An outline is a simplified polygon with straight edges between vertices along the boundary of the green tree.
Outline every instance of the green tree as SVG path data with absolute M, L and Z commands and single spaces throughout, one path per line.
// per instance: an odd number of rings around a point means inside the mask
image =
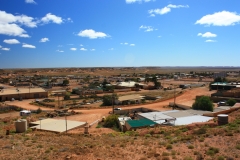
M 64 79 L 66 80 L 63 80 L 63 85 L 65 86 L 69 84 L 69 80 L 68 79 Z
M 154 81 L 154 84 L 155 88 L 159 89 L 161 87 L 161 83 L 156 81 L 155 83 Z
M 105 91 L 114 91 L 115 87 L 113 86 L 106 86 Z
M 218 77 L 214 79 L 214 82 L 227 82 L 226 78 L 225 78 Z
M 70 98 L 70 93 L 66 93 L 64 96 L 64 100 L 69 100 Z
M 40 109 L 39 107 L 36 111 L 37 114 L 40 114 L 42 111 L 41 107 Z
M 192 106 L 193 109 L 197 110 L 212 111 L 213 111 L 213 107 L 214 107 L 213 103 L 210 98 L 206 96 L 202 96 L 202 97 L 196 99 L 193 105 Z
M 105 127 L 109 127 L 109 128 L 113 127 L 117 127 L 118 125 L 118 116 L 114 114 L 110 115 L 106 118 L 106 119 L 103 126 Z
M 102 106 L 111 106 L 113 102 L 113 98 L 115 100 L 119 99 L 118 98 L 117 94 L 113 94 L 111 95 L 105 95 L 101 98 L 103 98 L 103 102 Z
M 9 78 L 3 78 L 2 81 L 4 83 L 9 83 Z
M 233 99 L 229 99 L 227 102 L 228 105 L 230 106 L 234 106 L 236 102 L 237 101 Z

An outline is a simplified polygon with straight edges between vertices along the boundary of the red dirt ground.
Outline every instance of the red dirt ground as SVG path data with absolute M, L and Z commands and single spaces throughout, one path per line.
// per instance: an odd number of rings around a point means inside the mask
M 69 119 L 73 120 L 86 121 L 90 123 L 98 119 L 101 119 L 103 115 L 104 116 L 108 115 L 109 111 L 113 110 L 110 108 L 104 108 L 102 109 L 86 109 L 76 110 L 74 111 L 79 111 L 83 114 L 76 115 L 74 116 L 70 116 Z M 213 91 L 209 91 L 207 87 L 199 87 L 201 88 L 196 88 L 187 90 L 186 92 L 176 98 L 176 103 L 180 103 L 184 105 L 188 105 L 191 106 L 194 101 L 196 96 L 199 95 L 209 95 L 214 92 Z M 173 102 L 174 100 L 173 98 L 168 100 L 160 102 L 149 104 L 143 104 L 135 106 L 125 107 L 123 108 L 125 109 L 129 109 L 143 107 L 151 109 L 160 110 L 169 110 L 169 108 L 165 108 L 163 107 L 169 105 L 169 102 Z M 7 102 L 10 104 L 16 105 L 26 109 L 33 110 L 35 110 L 39 108 L 40 107 L 28 104 L 34 100 L 24 100 L 22 101 Z M 52 110 L 54 109 L 43 107 L 40 108 L 43 110 Z

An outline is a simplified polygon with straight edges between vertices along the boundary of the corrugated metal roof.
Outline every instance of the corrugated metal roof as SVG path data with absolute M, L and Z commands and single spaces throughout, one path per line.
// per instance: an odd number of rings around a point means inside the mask
M 181 125 L 186 125 L 199 122 L 206 122 L 212 119 L 213 119 L 213 117 L 209 117 L 197 115 L 195 115 L 193 116 L 184 117 L 178 118 L 176 119 L 175 124 L 176 126 Z
M 165 114 L 164 114 L 161 112 L 149 112 L 147 113 L 140 113 L 139 115 L 153 121 L 164 120 L 168 118 L 173 118 L 169 116 Z
M 194 114 L 191 113 L 186 111 L 179 111 L 179 112 L 165 113 L 163 113 L 171 117 L 176 118 L 185 117 L 189 116 L 193 116 Z
M 158 124 L 150 120 L 146 119 L 143 119 L 139 120 L 129 120 L 125 122 L 128 123 L 131 127 L 132 128 L 144 127 L 151 126 L 156 124 Z
M 209 111 L 195 110 L 191 110 L 193 109 L 189 110 L 185 110 L 188 112 L 195 115 L 203 115 L 205 113 L 213 113 Z

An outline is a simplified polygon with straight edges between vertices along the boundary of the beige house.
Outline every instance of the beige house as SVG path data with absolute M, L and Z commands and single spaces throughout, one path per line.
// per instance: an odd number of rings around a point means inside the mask
M 145 96 L 140 96 L 139 94 L 135 94 L 133 95 L 128 95 L 119 97 L 118 100 L 115 100 L 115 104 L 119 105 L 120 104 L 125 104 L 138 103 L 136 104 L 141 103 L 141 100 L 145 98 L 142 98 Z
M 1 89 L 0 92 L 0 101 L 9 101 L 13 99 L 14 98 L 16 100 L 29 99 L 40 98 L 44 98 L 48 97 L 48 92 L 46 91 L 42 88 L 18 88 L 16 89 Z

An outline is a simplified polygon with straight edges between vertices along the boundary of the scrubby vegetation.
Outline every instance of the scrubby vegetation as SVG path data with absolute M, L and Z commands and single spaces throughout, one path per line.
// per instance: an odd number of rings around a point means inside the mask
M 202 97 L 196 99 L 193 105 L 192 106 L 193 109 L 198 110 L 213 111 L 213 107 L 214 107 L 213 103 L 210 98 L 206 96 L 202 96 Z
M 170 159 L 195 160 L 212 159 L 216 160 L 231 159 L 239 159 L 240 147 L 240 110 L 230 114 L 231 120 L 229 124 L 221 126 L 207 125 L 195 125 L 174 127 L 168 126 L 161 126 L 153 128 L 138 129 L 137 131 L 117 132 L 113 131 L 110 133 L 101 133 L 101 130 L 107 129 L 103 126 L 109 127 L 113 127 L 117 125 L 117 115 L 111 115 L 107 117 L 103 125 L 99 125 L 99 128 L 93 127 L 97 131 L 88 135 L 77 132 L 70 132 L 67 134 L 58 134 L 47 132 L 35 131 L 29 130 L 24 133 L 15 133 L 14 128 L 10 129 L 10 135 L 6 136 L 6 130 L 7 126 L 12 125 L 15 119 L 1 119 L 0 124 L 0 154 L 2 159 L 85 159 L 138 159 L 146 160 L 149 159 Z M 232 136 L 227 136 L 228 132 L 232 134 Z

